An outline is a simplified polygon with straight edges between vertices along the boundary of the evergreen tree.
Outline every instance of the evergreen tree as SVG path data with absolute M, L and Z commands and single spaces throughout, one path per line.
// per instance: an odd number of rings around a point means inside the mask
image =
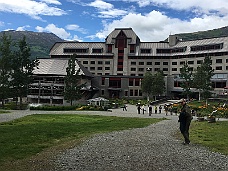
M 184 80 L 183 81 L 180 86 L 181 86 L 182 90 L 183 88 L 183 92 L 182 94 L 187 97 L 188 100 L 189 98 L 189 97 L 191 94 L 191 90 L 193 79 L 192 75 L 193 76 L 192 70 L 187 63 L 186 61 L 184 65 L 180 70 L 180 78 Z
M 193 74 L 194 78 L 193 80 L 194 86 L 195 88 L 199 90 L 199 100 L 201 100 L 201 94 L 205 99 L 209 97 L 211 93 L 209 92 L 213 89 L 211 85 L 211 78 L 214 74 L 214 71 L 211 66 L 211 58 L 208 56 L 206 56 L 203 63 L 197 68 L 195 73 Z
M 76 54 L 73 54 L 68 61 L 68 67 L 66 68 L 67 76 L 65 78 L 65 87 L 64 98 L 69 101 L 72 106 L 74 100 L 79 100 L 82 96 L 82 95 L 81 89 L 86 85 L 81 83 L 81 76 L 79 75 L 80 69 L 76 70 Z
M 15 54 L 12 61 L 12 80 L 11 84 L 13 88 L 15 96 L 15 97 L 19 97 L 20 105 L 20 110 L 22 106 L 22 97 L 28 96 L 27 95 L 28 86 L 31 82 L 32 84 L 32 79 L 33 71 L 38 65 L 39 64 L 38 60 L 31 60 L 30 55 L 31 57 L 30 49 L 27 44 L 26 39 L 24 36 L 23 39 L 18 42 L 18 45 L 19 49 Z
M 12 43 L 11 37 L 7 37 L 4 33 L 0 44 L 0 98 L 2 102 L 2 106 L 4 107 L 4 100 L 10 97 L 10 82 L 11 66 L 13 54 L 11 49 Z

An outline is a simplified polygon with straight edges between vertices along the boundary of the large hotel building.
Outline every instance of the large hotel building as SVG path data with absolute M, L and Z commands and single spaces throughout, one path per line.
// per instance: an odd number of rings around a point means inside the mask
M 76 54 L 77 58 L 78 67 L 81 68 L 82 81 L 87 83 L 87 86 L 84 90 L 82 99 L 86 100 L 90 98 L 101 96 L 107 98 L 115 98 L 138 99 L 143 98 L 143 94 L 141 91 L 141 81 L 146 72 L 155 72 L 159 70 L 163 71 L 165 75 L 166 92 L 160 96 L 176 97 L 180 96 L 182 89 L 180 85 L 181 80 L 179 76 L 181 68 L 186 61 L 193 70 L 203 62 L 205 56 L 210 56 L 212 61 L 212 66 L 215 74 L 211 79 L 214 90 L 214 95 L 221 94 L 227 85 L 228 61 L 228 37 L 224 37 L 204 39 L 189 41 L 180 40 L 174 35 L 170 35 L 168 41 L 154 42 L 141 42 L 140 39 L 131 28 L 115 28 L 107 37 L 104 42 L 56 42 L 50 50 L 50 59 L 40 59 L 40 66 L 35 71 L 34 83 L 29 88 L 29 93 L 28 97 L 31 102 L 35 102 L 57 104 L 66 104 L 62 94 L 64 90 L 64 77 L 66 74 L 67 61 L 71 55 Z

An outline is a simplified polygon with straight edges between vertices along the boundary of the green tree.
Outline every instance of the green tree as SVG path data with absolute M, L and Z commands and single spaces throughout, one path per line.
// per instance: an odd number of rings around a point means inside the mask
M 188 100 L 192 92 L 191 91 L 193 81 L 193 77 L 192 68 L 191 69 L 187 63 L 186 61 L 184 65 L 180 70 L 180 78 L 183 79 L 182 83 L 180 84 L 182 85 L 180 85 L 183 90 L 182 94 L 187 97 Z
M 147 99 L 149 102 L 149 96 L 152 95 L 155 97 L 155 101 L 156 100 L 156 96 L 163 94 L 165 90 L 165 85 L 164 76 L 162 71 L 160 71 L 156 72 L 154 75 L 150 72 L 147 72 L 144 77 L 142 81 L 141 86 L 142 92 L 146 93 L 147 95 Z
M 32 79 L 33 72 L 36 67 L 38 67 L 39 63 L 38 60 L 33 60 L 29 57 L 31 56 L 30 49 L 27 44 L 25 36 L 24 35 L 23 39 L 18 42 L 18 47 L 20 48 L 16 52 L 13 58 L 12 67 L 12 75 L 11 73 L 12 79 L 11 84 L 13 88 L 15 97 L 19 97 L 20 107 L 21 110 L 22 106 L 22 97 L 28 96 L 27 95 L 28 85 L 31 84 L 33 80 Z
M 166 88 L 165 87 L 164 75 L 162 71 L 161 72 L 160 70 L 156 72 L 153 77 L 154 78 L 153 81 L 152 89 L 153 91 L 152 90 L 154 97 L 155 95 L 155 99 L 156 101 L 156 96 L 162 95 L 164 92 Z
M 10 84 L 11 66 L 13 54 L 12 51 L 12 42 L 11 37 L 7 37 L 4 33 L 0 44 L 0 98 L 2 102 L 2 106 L 4 107 L 4 101 L 5 99 L 10 97 Z
M 153 89 L 152 91 L 153 87 L 152 88 L 153 80 L 153 76 L 151 72 L 146 72 L 144 77 L 141 82 L 141 89 L 143 93 L 146 93 L 147 97 L 147 101 L 149 101 L 149 98 L 152 93 Z
M 214 74 L 214 69 L 212 69 L 211 64 L 211 58 L 208 56 L 207 55 L 204 59 L 203 63 L 198 67 L 193 75 L 194 80 L 193 78 L 194 87 L 199 90 L 199 100 L 201 100 L 201 94 L 203 98 L 207 99 L 210 95 L 211 94 L 210 91 L 214 89 L 212 88 L 211 83 L 211 78 Z
M 80 71 L 80 67 L 77 71 L 76 68 L 76 54 L 73 54 L 68 61 L 68 67 L 66 69 L 67 74 L 65 78 L 65 87 L 64 98 L 69 101 L 72 106 L 74 100 L 79 100 L 82 96 L 81 88 L 85 86 L 85 83 L 81 83 L 81 76 L 79 75 Z

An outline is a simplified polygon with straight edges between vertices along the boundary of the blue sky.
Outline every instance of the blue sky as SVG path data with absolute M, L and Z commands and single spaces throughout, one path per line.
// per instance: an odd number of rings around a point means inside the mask
M 127 28 L 131 27 L 136 33 L 142 41 L 148 41 L 152 42 L 161 41 L 167 38 L 169 34 L 185 33 L 208 30 L 228 26 L 228 0 L 142 0 L 0 0 L 0 31 L 9 30 L 24 30 L 40 32 L 51 32 L 63 39 L 68 40 L 75 40 L 87 42 L 93 41 L 98 42 L 103 42 L 109 33 L 116 28 Z

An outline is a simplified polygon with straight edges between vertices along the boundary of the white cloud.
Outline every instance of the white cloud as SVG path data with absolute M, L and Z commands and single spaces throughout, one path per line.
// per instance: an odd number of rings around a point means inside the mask
M 192 32 L 208 30 L 221 27 L 228 25 L 228 16 L 221 17 L 214 15 L 204 15 L 200 18 L 195 17 L 189 20 L 190 21 L 185 20 L 183 21 L 177 18 L 171 18 L 162 13 L 158 11 L 152 11 L 149 13 L 144 15 L 140 14 L 130 13 L 119 20 L 114 20 L 108 23 L 107 22 L 103 22 L 104 29 L 94 35 L 90 36 L 92 38 L 96 37 L 100 39 L 106 38 L 108 34 L 116 28 L 121 28 L 125 27 L 127 28 L 131 27 L 136 33 L 142 41 L 161 41 L 166 39 L 170 33 L 172 34 Z
M 84 34 L 85 34 L 88 32 L 84 29 L 79 27 L 78 25 L 74 24 L 69 24 L 71 25 L 67 25 L 65 28 L 68 30 L 76 31 L 80 32 Z
M 95 7 L 96 8 L 105 10 L 114 8 L 114 6 L 112 4 L 104 2 L 105 1 L 99 0 L 95 0 L 95 1 L 90 3 L 89 6 Z
M 71 37 L 70 32 L 69 34 L 66 30 L 65 32 L 65 29 L 61 28 L 58 27 L 53 24 L 51 24 L 47 25 L 45 28 L 38 26 L 36 28 L 36 30 L 39 32 L 49 32 L 53 33 L 59 37 L 66 40 L 66 39 L 70 39 Z
M 27 29 L 25 28 L 30 28 L 30 26 L 28 25 L 24 26 L 22 26 L 17 28 L 16 31 L 25 31 Z
M 0 0 L 0 11 L 5 12 L 11 13 L 24 14 L 29 16 L 35 19 L 37 19 L 41 20 L 41 17 L 39 17 L 43 15 L 52 16 L 60 16 L 66 14 L 66 12 L 59 8 L 48 6 L 46 3 L 33 1 L 31 0 L 6 0 Z
M 98 17 L 103 18 L 114 18 L 120 16 L 126 15 L 127 13 L 127 11 L 119 9 L 115 9 L 113 5 L 109 3 L 105 2 L 102 0 L 95 0 L 95 1 L 88 4 L 86 5 L 93 7 L 97 9 L 99 14 Z
M 57 0 L 39 0 L 48 4 L 52 4 L 61 5 L 61 4 L 62 3 Z
M 202 1 L 196 0 L 190 0 L 186 1 L 180 0 L 124 0 L 122 1 L 131 2 L 135 2 L 140 6 L 138 7 L 153 6 L 158 6 L 176 10 L 182 10 L 195 11 L 192 9 L 197 9 L 196 11 L 200 12 L 201 13 L 216 13 L 218 12 L 224 14 L 224 13 L 228 14 L 228 1 L 226 0 L 200 0 Z

